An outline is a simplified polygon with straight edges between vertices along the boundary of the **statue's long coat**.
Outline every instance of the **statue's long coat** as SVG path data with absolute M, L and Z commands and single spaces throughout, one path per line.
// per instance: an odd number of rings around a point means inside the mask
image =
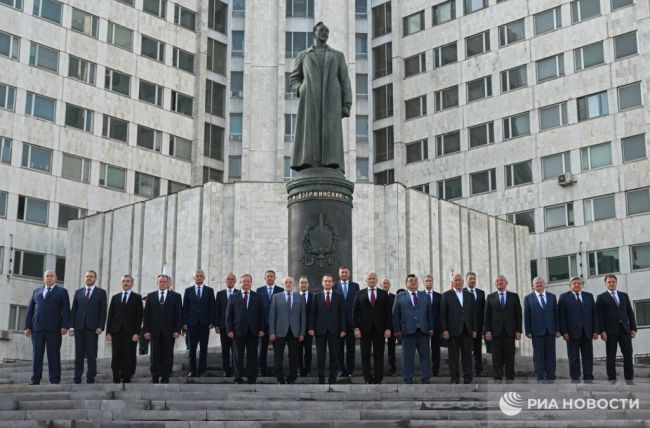
M 299 54 L 295 61 L 294 69 L 290 76 L 290 85 L 299 98 L 299 103 L 291 167 L 297 171 L 317 164 L 340 169 L 343 173 L 345 168 L 342 126 L 342 110 L 344 106 L 350 107 L 352 103 L 352 91 L 344 54 L 327 46 L 323 70 L 321 68 L 313 46 Z

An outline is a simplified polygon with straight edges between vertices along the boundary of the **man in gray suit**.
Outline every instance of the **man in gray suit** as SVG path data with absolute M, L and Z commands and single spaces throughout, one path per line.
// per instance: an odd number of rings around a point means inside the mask
M 283 282 L 284 292 L 273 295 L 270 306 L 269 321 L 269 328 L 270 340 L 274 347 L 274 355 L 275 371 L 278 383 L 282 384 L 286 383 L 293 384 L 298 376 L 298 367 L 299 343 L 303 341 L 306 329 L 306 312 L 305 303 L 299 293 L 293 292 L 294 278 L 286 277 Z M 283 360 L 285 343 L 289 351 L 289 375 L 285 380 L 283 368 Z

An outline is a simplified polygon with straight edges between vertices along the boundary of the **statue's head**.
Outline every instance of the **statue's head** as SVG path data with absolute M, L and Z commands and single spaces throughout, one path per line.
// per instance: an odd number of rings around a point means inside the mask
M 321 21 L 314 25 L 313 30 L 314 38 L 318 41 L 323 43 L 327 42 L 329 34 L 329 28 Z

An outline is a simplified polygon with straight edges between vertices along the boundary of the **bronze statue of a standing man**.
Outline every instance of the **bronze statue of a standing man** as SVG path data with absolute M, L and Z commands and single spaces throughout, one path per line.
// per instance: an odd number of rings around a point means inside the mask
M 314 38 L 314 45 L 299 54 L 295 61 L 294 69 L 289 80 L 292 89 L 299 98 L 299 105 L 291 166 L 295 171 L 315 167 L 325 167 L 337 169 L 344 173 L 345 167 L 341 118 L 350 116 L 350 110 L 352 103 L 352 91 L 345 58 L 342 52 L 333 49 L 326 44 L 329 34 L 329 28 L 319 21 L 313 28 Z

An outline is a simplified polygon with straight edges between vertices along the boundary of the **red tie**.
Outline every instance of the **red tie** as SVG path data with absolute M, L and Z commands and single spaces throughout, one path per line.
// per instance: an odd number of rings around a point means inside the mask
M 370 301 L 371 306 L 374 307 L 375 303 L 375 299 L 374 288 L 371 288 L 370 290 L 371 294 Z
M 326 294 L 325 306 L 329 309 L 331 305 L 330 294 L 328 291 Z

